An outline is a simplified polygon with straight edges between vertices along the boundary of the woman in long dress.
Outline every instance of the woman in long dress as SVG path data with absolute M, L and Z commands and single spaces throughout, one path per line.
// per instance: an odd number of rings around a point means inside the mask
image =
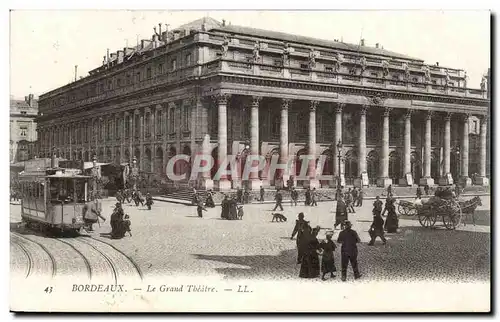
M 322 280 L 326 280 L 325 278 L 326 274 L 330 273 L 330 277 L 333 278 L 335 277 L 334 272 L 336 272 L 336 268 L 334 260 L 334 253 L 336 246 L 332 239 L 333 232 L 331 232 L 326 234 L 327 240 L 322 242 L 319 247 L 322 249 L 322 263 L 321 261 Z
M 303 236 L 305 242 L 307 246 L 305 253 L 302 259 L 299 277 L 304 278 L 315 278 L 319 277 L 320 273 L 320 265 L 319 261 L 318 250 L 320 245 L 317 236 L 319 232 L 319 227 L 314 228 L 309 236 Z
M 392 199 L 386 203 L 386 207 L 388 214 L 387 213 L 387 218 L 385 223 L 385 227 L 388 233 L 396 233 L 398 228 L 399 221 L 396 212 L 394 203 L 394 199 L 390 198 Z

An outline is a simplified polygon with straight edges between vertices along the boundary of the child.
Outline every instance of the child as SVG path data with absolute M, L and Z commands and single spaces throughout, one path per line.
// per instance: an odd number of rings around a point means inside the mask
M 197 206 L 197 211 L 198 217 L 202 218 L 203 216 L 202 211 L 207 211 L 207 209 L 203 207 L 203 206 L 201 202 L 202 201 L 198 201 Z
M 241 220 L 244 214 L 243 207 L 244 206 L 240 206 L 239 205 L 238 210 L 237 216 L 239 220 Z
M 128 232 L 130 236 L 131 238 L 132 236 L 130 226 L 131 226 L 131 222 L 129 218 L 129 215 L 125 215 L 124 218 L 123 224 L 125 232 L 125 233 Z
M 323 251 L 322 256 L 322 263 L 321 267 L 322 271 L 322 280 L 326 280 L 325 275 L 330 272 L 330 277 L 333 278 L 335 277 L 334 273 L 336 270 L 334 259 L 334 253 L 336 246 L 332 239 L 333 235 L 332 231 L 326 233 L 327 240 L 321 243 L 320 247 Z

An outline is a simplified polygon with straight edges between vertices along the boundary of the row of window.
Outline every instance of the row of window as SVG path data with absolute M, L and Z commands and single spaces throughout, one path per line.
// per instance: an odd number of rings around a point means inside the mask
M 111 139 L 114 137 L 118 139 L 122 136 L 122 129 L 124 138 L 128 138 L 132 135 L 137 138 L 141 137 L 141 132 L 144 131 L 144 137 L 148 138 L 152 136 L 154 131 L 156 136 L 162 136 L 166 133 L 173 133 L 178 126 L 182 123 L 182 131 L 191 131 L 191 115 L 192 107 L 188 106 L 183 106 L 181 115 L 176 117 L 177 108 L 168 108 L 168 115 L 166 115 L 164 110 L 156 111 L 154 115 L 155 122 L 153 125 L 153 114 L 149 112 L 145 113 L 144 118 L 144 125 L 141 127 L 141 115 L 135 114 L 126 116 L 125 120 L 120 118 L 114 119 L 95 121 L 86 128 L 82 125 L 78 127 L 64 130 L 52 133 L 52 141 L 54 145 L 59 145 L 72 143 L 75 144 L 88 143 L 91 137 L 97 140 Z M 50 139 L 50 133 L 42 132 L 42 141 L 47 144 Z M 131 134 L 132 119 L 135 126 L 133 126 L 134 132 Z M 177 121 L 179 116 L 181 116 L 181 120 Z
M 55 107 L 76 101 L 99 95 L 111 90 L 138 83 L 145 80 L 164 74 L 166 70 L 164 61 L 159 61 L 154 67 L 150 64 L 144 68 L 144 66 L 138 67 L 133 71 L 128 71 L 121 75 L 112 77 L 109 79 L 96 82 L 62 95 L 53 99 L 49 103 L 50 107 Z M 183 58 L 183 62 L 182 66 L 187 67 L 193 64 L 192 53 L 186 53 Z M 173 72 L 180 68 L 176 57 L 169 60 L 169 72 Z

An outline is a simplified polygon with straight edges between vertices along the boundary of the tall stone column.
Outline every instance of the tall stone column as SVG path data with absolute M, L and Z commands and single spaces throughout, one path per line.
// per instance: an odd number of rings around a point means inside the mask
M 336 148 L 337 144 L 342 141 L 342 113 L 344 106 L 345 108 L 345 103 L 337 103 L 336 109 L 335 120 L 335 135 L 334 139 L 335 153 L 334 171 L 335 181 L 337 181 L 340 176 L 341 186 L 345 186 L 344 174 L 342 171 L 342 164 L 339 169 L 337 152 L 338 153 Z
M 443 152 L 443 164 L 444 168 L 443 170 L 444 176 L 440 178 L 439 185 L 449 185 L 453 184 L 453 179 L 450 170 L 451 145 L 451 113 L 447 113 L 444 118 L 445 123 L 444 126 Z
M 230 161 L 227 158 L 227 105 L 230 95 L 224 94 L 220 94 L 215 97 L 216 104 L 218 105 L 218 153 L 217 168 L 219 172 L 222 162 L 226 163 Z M 218 190 L 229 190 L 231 187 L 231 182 L 228 180 L 226 175 L 224 175 L 214 180 L 214 187 Z
M 385 108 L 383 116 L 382 133 L 381 157 L 380 161 L 379 178 L 377 181 L 377 186 L 382 187 L 386 187 L 392 184 L 392 180 L 389 176 L 389 120 L 391 108 Z
M 289 159 L 288 142 L 288 112 L 291 100 L 287 99 L 283 99 L 281 103 L 280 133 L 280 153 L 279 164 L 287 164 Z M 285 186 L 287 181 L 289 177 L 283 170 L 279 169 L 278 172 L 278 178 L 275 182 L 276 188 L 281 188 Z
M 250 128 L 250 154 L 257 158 L 259 155 L 259 148 L 260 144 L 259 139 L 259 107 L 262 97 L 254 96 L 252 98 L 251 105 Z M 249 177 L 248 188 L 252 190 L 257 190 L 261 188 L 262 182 L 259 178 L 259 172 L 250 172 Z M 253 164 L 257 164 L 258 161 L 253 161 Z M 247 167 L 244 164 L 243 167 Z
M 463 133 L 461 155 L 462 160 L 461 169 L 461 180 L 462 186 L 469 186 L 472 184 L 472 180 L 469 177 L 469 115 L 465 114 L 463 118 Z
M 488 116 L 484 116 L 481 118 L 480 133 L 480 152 L 479 159 L 480 157 L 479 164 L 479 176 L 476 177 L 474 184 L 485 186 L 489 186 L 489 178 L 486 177 L 486 170 L 487 148 L 487 134 Z
M 399 184 L 405 186 L 411 186 L 413 183 L 413 179 L 411 169 L 411 118 L 412 110 L 408 109 L 404 116 L 404 135 L 403 154 L 404 152 L 403 159 L 404 164 L 403 171 L 403 178 L 400 177 Z
M 358 163 L 359 177 L 355 179 L 354 185 L 357 187 L 363 187 L 368 186 L 369 182 L 367 172 L 367 165 L 366 161 L 367 157 L 366 148 L 366 116 L 369 105 L 363 105 L 360 111 L 359 127 L 358 150 Z
M 431 120 L 433 115 L 432 111 L 428 111 L 425 117 L 425 122 L 424 145 L 424 158 L 423 162 L 424 174 L 420 181 L 420 185 L 427 185 L 431 186 L 434 185 L 434 180 L 431 176 Z
M 319 181 L 316 176 L 316 110 L 319 103 L 318 101 L 310 101 L 309 112 L 309 117 L 308 150 L 308 154 L 312 159 L 308 161 L 308 169 L 307 173 L 308 177 L 308 180 L 304 180 L 304 187 L 308 187 L 312 189 L 319 187 Z

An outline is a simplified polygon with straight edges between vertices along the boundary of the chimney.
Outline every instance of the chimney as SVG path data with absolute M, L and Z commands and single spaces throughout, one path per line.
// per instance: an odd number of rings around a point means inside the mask
M 106 58 L 106 56 L 103 56 L 103 65 L 105 65 L 107 61 Z
M 226 20 L 224 19 L 222 19 L 222 26 L 225 27 L 226 25 Z
M 142 40 L 141 41 L 141 49 L 143 49 L 147 47 L 151 42 L 152 41 L 144 39 Z
M 110 61 L 112 61 L 116 59 L 117 57 L 117 53 L 111 53 L 110 56 Z
M 125 56 L 126 56 L 130 55 L 133 51 L 133 48 L 125 47 L 124 46 L 123 51 Z
M 375 47 L 378 48 L 379 48 L 379 43 L 376 43 Z
M 162 24 L 161 23 L 157 24 L 159 25 L 159 31 L 158 33 L 161 37 L 162 33 Z
M 27 102 L 30 107 L 33 107 L 33 102 L 34 96 L 33 94 L 29 94 L 27 98 L 28 98 Z
M 120 50 L 118 50 L 117 53 L 117 64 L 119 64 L 123 62 L 124 60 L 124 51 Z
M 365 40 L 363 39 L 361 39 L 361 46 L 365 46 Z
M 439 66 L 439 62 L 436 62 L 436 66 Z

